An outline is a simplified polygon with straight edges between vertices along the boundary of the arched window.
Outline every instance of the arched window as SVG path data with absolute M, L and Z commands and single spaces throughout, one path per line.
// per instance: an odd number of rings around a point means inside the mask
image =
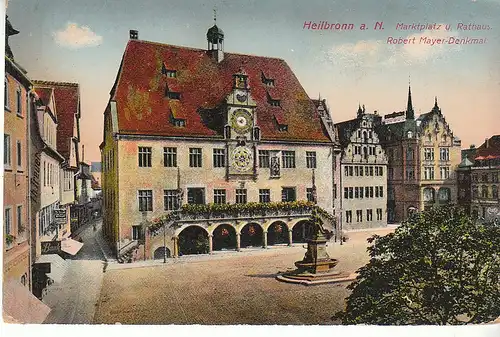
M 485 185 L 484 184 L 481 188 L 481 197 L 484 198 L 488 198 L 488 187 Z
M 367 133 L 365 130 L 363 133 L 363 137 L 362 141 L 365 142 L 366 142 L 367 138 Z
M 427 202 L 434 202 L 435 200 L 435 190 L 432 188 L 425 188 L 424 191 L 424 201 Z
M 412 131 L 408 131 L 407 136 L 407 138 L 411 139 L 412 137 L 413 139 L 413 132 Z
M 430 142 L 432 141 L 432 137 L 430 133 L 428 133 L 427 136 L 427 141 Z
M 476 187 L 475 185 L 472 190 L 472 194 L 473 198 L 478 198 L 479 194 L 477 185 Z
M 492 198 L 494 199 L 498 199 L 498 187 L 495 185 L 493 185 L 492 188 Z

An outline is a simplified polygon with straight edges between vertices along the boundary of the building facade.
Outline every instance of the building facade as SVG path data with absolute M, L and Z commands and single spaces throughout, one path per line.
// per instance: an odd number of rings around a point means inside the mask
M 495 135 L 485 140 L 481 146 L 477 148 L 474 159 L 474 164 L 470 166 L 471 186 L 471 200 L 470 205 L 471 213 L 474 217 L 483 219 L 488 222 L 500 223 L 500 204 L 499 191 L 500 185 L 499 181 L 500 177 L 500 135 Z
M 411 91 L 409 87 L 407 106 L 406 111 L 393 113 L 385 116 L 383 121 L 378 130 L 388 157 L 388 167 L 387 216 L 390 223 L 399 223 L 408 217 L 412 212 L 424 210 L 434 206 L 457 202 L 456 170 L 461 159 L 460 147 L 461 141 L 453 133 L 439 107 L 436 98 L 434 106 L 430 112 L 421 115 L 415 119 L 411 95 Z
M 364 106 L 358 108 L 357 118 L 336 124 L 339 140 L 342 150 L 340 165 L 340 175 L 339 180 L 341 205 L 338 209 L 341 213 L 340 221 L 342 229 L 355 229 L 371 227 L 382 227 L 387 225 L 387 214 L 386 210 L 387 204 L 387 158 L 384 150 L 380 144 L 379 138 L 375 129 L 382 119 L 380 115 L 366 113 Z
M 3 262 L 3 276 L 4 282 L 10 279 L 15 280 L 30 290 L 31 278 L 29 208 L 28 190 L 29 186 L 28 133 L 29 108 L 28 100 L 31 83 L 24 70 L 14 60 L 7 41 L 6 45 L 4 91 L 4 143 L 3 196 L 4 200 L 3 211 L 3 234 L 4 239 L 3 246 L 4 255 Z M 6 29 L 6 38 L 18 33 L 7 20 Z
M 313 200 L 329 214 L 333 214 L 333 179 L 338 149 L 331 124 L 319 113 L 317 103 L 309 98 L 287 64 L 281 59 L 226 53 L 223 49 L 223 32 L 215 25 L 207 32 L 208 50 L 179 47 L 137 40 L 137 32 L 132 31 L 105 115 L 103 142 L 101 146 L 104 232 L 119 257 L 125 255 L 133 249 L 135 258 L 149 258 L 192 253 L 186 242 L 198 238 L 207 245 L 207 250 L 232 248 L 239 249 L 247 245 L 264 245 L 275 243 L 289 243 L 303 235 L 310 210 L 289 209 L 287 214 L 281 206 L 293 207 L 293 202 Z M 173 227 L 169 225 L 160 231 L 164 236 L 148 230 L 148 223 L 187 204 L 200 210 L 199 215 L 182 216 Z M 212 213 L 202 215 L 207 205 L 229 205 L 259 207 L 259 217 L 241 215 L 252 211 L 241 206 L 241 212 L 232 215 L 221 206 L 216 219 Z M 267 211 L 256 204 L 269 206 Z

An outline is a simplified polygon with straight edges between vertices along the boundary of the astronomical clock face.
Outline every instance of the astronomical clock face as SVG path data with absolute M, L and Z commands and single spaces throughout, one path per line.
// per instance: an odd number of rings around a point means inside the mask
M 251 113 L 248 111 L 243 109 L 239 109 L 235 111 L 234 111 L 231 118 L 231 127 L 238 133 L 243 134 L 249 131 L 252 126 L 253 122 Z
M 252 164 L 252 153 L 250 149 L 246 147 L 242 146 L 237 146 L 233 151 L 231 157 L 231 164 L 234 169 L 240 172 L 244 172 L 249 170 L 251 168 Z

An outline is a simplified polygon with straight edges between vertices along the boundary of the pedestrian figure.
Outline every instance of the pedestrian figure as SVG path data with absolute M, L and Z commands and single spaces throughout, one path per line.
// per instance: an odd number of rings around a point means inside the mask
M 94 223 L 93 226 L 93 231 L 96 231 L 96 223 Z

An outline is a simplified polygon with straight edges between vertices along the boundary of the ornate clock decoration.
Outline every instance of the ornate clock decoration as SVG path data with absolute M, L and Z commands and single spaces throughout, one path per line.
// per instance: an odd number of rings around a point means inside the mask
M 238 93 L 236 94 L 236 98 L 240 103 L 244 103 L 246 101 L 247 97 L 247 95 L 243 93 Z
M 240 172 L 244 172 L 249 170 L 251 168 L 252 164 L 252 159 L 253 157 L 252 152 L 249 148 L 242 146 L 238 146 L 232 151 L 231 160 L 231 164 L 234 169 Z
M 231 119 L 231 126 L 237 133 L 242 134 L 246 133 L 247 132 L 251 129 L 253 123 L 251 114 L 248 110 L 242 109 L 237 109 L 237 110 L 233 112 Z

